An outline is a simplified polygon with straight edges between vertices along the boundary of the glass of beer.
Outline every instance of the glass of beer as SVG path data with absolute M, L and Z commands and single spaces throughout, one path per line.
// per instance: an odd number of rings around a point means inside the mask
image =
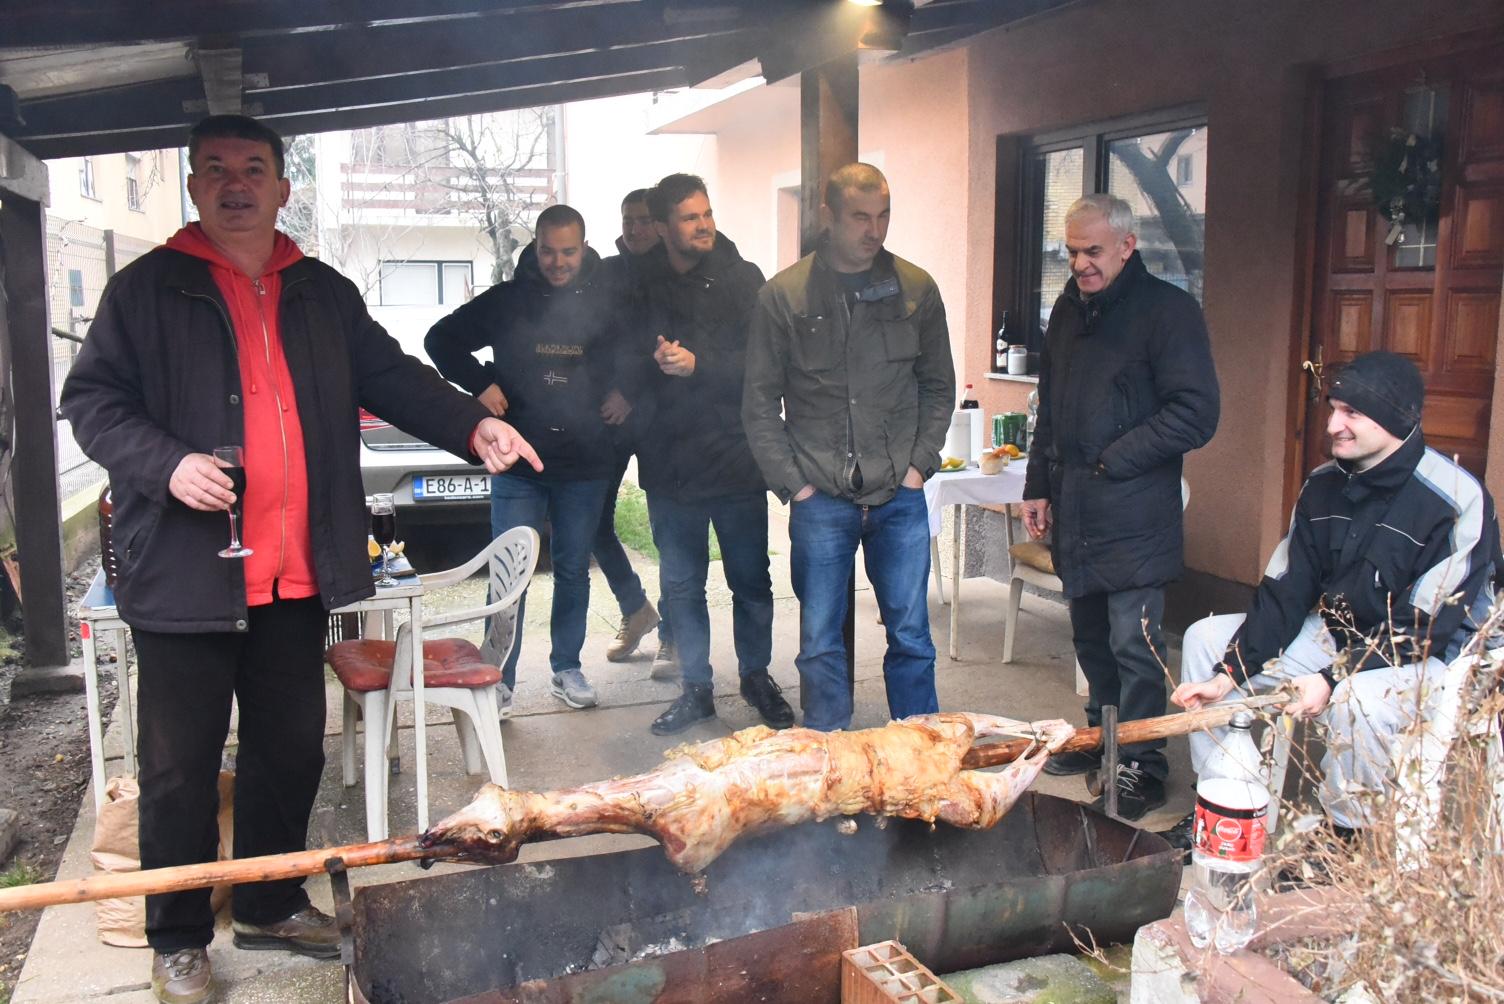
M 254 553 L 252 549 L 242 545 L 239 534 L 246 483 L 243 453 L 243 446 L 221 446 L 214 448 L 212 454 L 222 472 L 231 478 L 235 499 L 228 509 L 231 541 L 228 547 L 218 552 L 221 558 L 244 558 Z
M 390 545 L 395 541 L 395 509 L 392 493 L 378 493 L 371 496 L 370 510 L 372 535 L 381 549 L 381 574 L 375 584 L 379 586 L 396 586 L 399 582 L 389 574 Z

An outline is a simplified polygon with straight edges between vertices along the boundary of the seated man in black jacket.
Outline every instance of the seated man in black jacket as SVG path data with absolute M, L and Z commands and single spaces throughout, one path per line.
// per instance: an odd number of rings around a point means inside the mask
M 1372 795 L 1383 791 L 1397 735 L 1429 710 L 1416 699 L 1433 697 L 1445 666 L 1474 634 L 1493 601 L 1492 579 L 1499 559 L 1499 536 L 1492 498 L 1475 477 L 1425 445 L 1420 426 L 1424 390 L 1421 374 L 1407 358 L 1383 351 L 1355 357 L 1332 381 L 1329 392 L 1332 411 L 1327 427 L 1334 459 L 1313 471 L 1302 488 L 1286 539 L 1277 548 L 1246 614 L 1204 617 L 1184 634 L 1181 682 L 1170 699 L 1186 709 L 1220 700 L 1236 689 L 1268 689 L 1285 682 L 1297 693 L 1286 713 L 1322 719 L 1329 730 L 1320 798 L 1339 835 L 1368 824 Z M 1219 740 L 1222 729 L 1190 736 L 1193 765 L 1199 772 Z M 1171 831 L 1171 840 L 1187 847 L 1192 825 L 1189 816 Z

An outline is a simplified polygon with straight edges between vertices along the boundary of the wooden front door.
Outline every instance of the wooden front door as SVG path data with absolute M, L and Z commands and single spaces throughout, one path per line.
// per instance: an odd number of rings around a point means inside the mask
M 1329 368 L 1369 350 L 1384 349 L 1411 357 L 1425 378 L 1427 397 L 1422 423 L 1428 444 L 1447 455 L 1458 455 L 1463 465 L 1481 478 L 1487 453 L 1504 257 L 1504 46 L 1497 45 L 1328 81 L 1323 100 L 1309 359 Z M 1375 204 L 1371 181 L 1376 163 L 1384 163 L 1393 132 L 1441 139 L 1439 202 L 1429 218 L 1409 221 L 1398 231 L 1404 239 L 1387 242 L 1393 228 Z M 1309 471 L 1329 455 L 1324 428 L 1330 411 L 1310 376 L 1302 382 L 1310 397 L 1305 420 L 1303 471 Z

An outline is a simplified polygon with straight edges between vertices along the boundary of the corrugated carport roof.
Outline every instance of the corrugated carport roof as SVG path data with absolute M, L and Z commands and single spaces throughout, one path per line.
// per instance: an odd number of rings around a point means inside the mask
M 420 120 L 694 85 L 742 72 L 777 80 L 871 43 L 898 44 L 897 59 L 956 43 L 984 30 L 1063 5 L 1072 0 L 888 0 L 878 9 L 839 0 L 216 0 L 58 0 L 10 6 L 0 16 L 0 131 L 42 158 L 167 147 L 181 144 L 189 125 L 209 112 L 240 111 L 261 117 L 285 135 Z

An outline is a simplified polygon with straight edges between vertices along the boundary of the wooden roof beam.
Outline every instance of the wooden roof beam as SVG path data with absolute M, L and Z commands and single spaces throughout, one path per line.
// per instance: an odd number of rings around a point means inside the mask
M 0 36 L 6 47 L 71 46 L 178 40 L 187 41 L 206 35 L 253 36 L 332 30 L 364 25 L 459 21 L 501 13 L 542 12 L 595 7 L 656 7 L 658 0 L 426 0 L 420 5 L 407 0 L 305 0 L 295 3 L 260 0 L 157 0 L 151 4 L 123 3 L 118 0 L 57 0 L 48 4 L 9 4 L 0 16 Z
M 209 115 L 256 113 L 245 108 L 243 93 L 243 54 L 239 47 L 198 47 L 194 48 L 193 56 L 199 71 L 206 102 L 204 110 Z M 188 107 L 183 107 L 185 112 L 191 111 Z
M 283 116 L 263 116 L 269 125 L 286 135 L 361 128 L 594 99 L 600 97 L 688 86 L 683 69 L 675 67 L 577 81 L 508 88 L 450 97 L 426 98 L 356 109 L 327 109 Z M 24 138 L 23 145 L 38 157 L 50 158 L 165 148 L 184 144 L 187 123 L 168 123 L 121 131 L 118 127 L 85 128 L 58 135 Z
M 464 69 L 435 71 L 364 81 L 250 92 L 255 100 L 243 106 L 244 114 L 283 117 L 449 98 L 535 86 L 566 86 L 572 82 L 660 70 L 674 70 L 684 77 L 681 68 L 689 52 L 708 58 L 716 51 L 725 52 L 720 68 L 741 57 L 739 48 L 664 43 Z M 177 129 L 180 133 L 207 110 L 198 100 L 192 80 L 163 82 L 34 104 L 25 109 L 28 126 L 17 134 L 30 146 L 51 140 L 94 131 L 92 124 L 130 132 Z M 420 112 L 418 118 L 434 118 Z

